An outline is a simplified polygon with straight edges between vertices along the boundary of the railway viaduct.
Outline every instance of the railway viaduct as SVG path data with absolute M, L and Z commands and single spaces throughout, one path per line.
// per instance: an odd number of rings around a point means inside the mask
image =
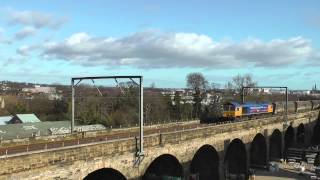
M 137 142 L 136 138 L 128 137 L 115 140 L 107 140 L 99 142 L 62 147 L 44 150 L 33 151 L 9 155 L 4 155 L 0 156 L 0 179 L 82 179 L 86 177 L 92 177 L 96 175 L 104 175 L 106 179 L 113 179 L 117 177 L 123 176 L 128 179 L 154 179 L 158 175 L 162 175 L 188 177 L 194 174 L 198 174 L 203 178 L 210 177 L 213 179 L 225 179 L 227 174 L 237 174 L 244 177 L 249 167 L 255 166 L 264 167 L 269 160 L 282 158 L 285 154 L 285 149 L 293 145 L 309 145 L 312 138 L 320 137 L 320 130 L 314 130 L 320 127 L 318 123 L 319 115 L 319 110 L 314 111 L 288 115 L 287 121 L 284 121 L 284 116 L 276 116 L 233 123 L 221 124 L 213 124 L 192 129 L 185 129 L 164 133 L 155 133 L 147 135 L 144 139 L 145 155 L 142 161 L 137 163 L 135 154 L 137 149 Z

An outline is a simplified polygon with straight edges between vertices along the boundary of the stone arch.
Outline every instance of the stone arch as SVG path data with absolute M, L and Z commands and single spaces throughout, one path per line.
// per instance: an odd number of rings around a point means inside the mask
M 182 166 L 176 157 L 170 154 L 162 154 L 154 160 L 150 164 L 142 178 L 142 180 L 146 180 L 157 179 L 161 178 L 165 176 L 176 177 L 183 177 L 183 168 Z
M 279 129 L 275 129 L 271 135 L 269 141 L 269 154 L 270 160 L 278 160 L 282 158 L 282 134 L 280 130 Z
M 284 140 L 285 144 L 285 150 L 284 148 L 285 157 L 287 156 L 287 152 L 288 148 L 292 147 L 294 144 L 294 139 L 295 135 L 294 128 L 290 125 L 285 132 Z
M 296 137 L 297 143 L 299 146 L 304 146 L 305 142 L 305 127 L 303 123 L 299 124 L 299 125 L 297 129 Z
M 258 133 L 254 138 L 251 144 L 250 149 L 250 163 L 251 167 L 266 167 L 267 163 L 267 146 L 265 138 L 261 133 Z
M 244 144 L 241 140 L 237 138 L 238 139 L 234 139 L 229 145 L 226 152 L 225 156 L 224 163 L 226 174 L 226 176 L 235 176 L 240 178 L 242 177 L 243 178 L 247 177 L 247 156 L 246 149 Z
M 219 156 L 216 150 L 213 146 L 207 144 L 205 145 L 204 145 L 200 148 L 198 150 L 195 154 L 191 162 L 190 168 L 190 172 L 193 174 L 198 174 L 200 180 L 205 179 L 219 179 Z
M 107 179 L 122 180 L 126 180 L 127 178 L 120 172 L 112 168 L 103 168 L 92 172 L 85 177 L 84 180 L 90 180 L 103 179 Z

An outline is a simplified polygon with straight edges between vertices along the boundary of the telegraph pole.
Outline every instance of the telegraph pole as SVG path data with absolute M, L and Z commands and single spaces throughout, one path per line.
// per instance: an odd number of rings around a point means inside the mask
M 73 77 L 71 81 L 72 91 L 72 113 L 71 124 L 71 128 L 70 133 L 72 134 L 74 131 L 74 124 L 75 108 L 75 91 L 74 80 Z

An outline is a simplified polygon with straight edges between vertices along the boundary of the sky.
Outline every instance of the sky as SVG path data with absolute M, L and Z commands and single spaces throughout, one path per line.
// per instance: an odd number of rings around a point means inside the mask
M 320 84 L 320 1 L 316 0 L 263 0 L 259 1 L 239 0 L 227 0 L 223 1 L 207 0 L 190 0 L 186 1 L 178 0 L 129 0 L 117 1 L 101 0 L 81 1 L 59 0 L 52 1 L 46 0 L 0 0 L 0 80 L 5 80 L 36 83 L 51 83 L 70 84 L 71 77 L 87 76 L 144 75 L 144 87 L 154 83 L 156 87 L 177 88 L 182 88 L 186 86 L 186 75 L 193 72 L 201 72 L 210 83 L 218 83 L 222 87 L 235 76 L 249 73 L 262 86 L 287 86 L 292 89 L 311 89 L 315 83 Z

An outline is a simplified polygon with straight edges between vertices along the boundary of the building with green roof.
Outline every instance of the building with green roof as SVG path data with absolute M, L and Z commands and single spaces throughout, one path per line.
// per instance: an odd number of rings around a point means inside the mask
M 12 124 L 25 123 L 32 123 L 41 122 L 39 118 L 34 114 L 17 114 L 15 115 L 14 115 L 12 119 L 8 122 L 8 124 Z
M 42 136 L 55 135 L 70 133 L 71 125 L 70 121 L 45 121 L 45 122 L 23 123 L 14 124 L 0 125 L 0 139 L 4 140 L 22 138 L 26 138 L 38 136 Z M 80 132 L 85 131 L 94 131 L 107 129 L 103 125 L 99 124 L 94 124 L 96 125 L 77 125 L 74 130 Z

